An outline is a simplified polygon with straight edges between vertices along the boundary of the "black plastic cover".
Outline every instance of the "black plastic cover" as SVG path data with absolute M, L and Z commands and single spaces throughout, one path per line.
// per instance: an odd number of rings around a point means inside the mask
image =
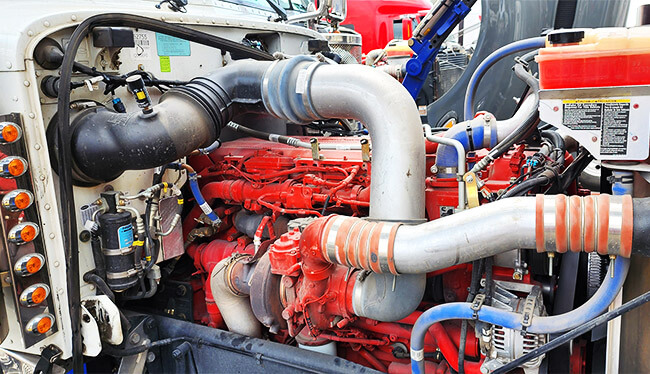
M 119 27 L 97 27 L 93 29 L 93 43 L 94 47 L 103 48 L 107 47 L 114 48 L 124 47 L 129 48 L 135 47 L 133 30 L 129 28 Z

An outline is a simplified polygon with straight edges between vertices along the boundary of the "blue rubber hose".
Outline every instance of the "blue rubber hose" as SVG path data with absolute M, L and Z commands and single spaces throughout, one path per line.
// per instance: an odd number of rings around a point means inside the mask
M 203 197 L 200 190 L 198 182 L 198 177 L 196 173 L 188 173 L 188 177 L 191 191 L 197 203 L 205 215 L 211 220 L 214 225 L 218 225 L 222 222 L 220 219 Z
M 607 276 L 595 294 L 581 306 L 569 312 L 554 316 L 534 317 L 526 331 L 535 334 L 549 334 L 567 331 L 590 321 L 602 314 L 614 300 L 621 289 L 625 280 L 631 260 L 619 256 L 610 267 L 614 265 L 613 276 Z M 424 374 L 424 340 L 429 328 L 434 324 L 445 320 L 456 319 L 473 319 L 475 311 L 471 309 L 471 303 L 456 302 L 443 304 L 429 309 L 418 318 L 412 330 L 411 337 L 411 368 L 413 373 Z M 479 321 L 501 326 L 511 329 L 521 330 L 522 315 L 520 314 L 489 306 L 483 306 L 476 314 Z
M 535 37 L 517 41 L 504 46 L 498 49 L 485 58 L 477 68 L 470 79 L 466 93 L 464 105 L 464 120 L 469 120 L 473 118 L 474 114 L 474 97 L 480 81 L 487 71 L 496 63 L 505 57 L 509 55 L 531 49 L 541 48 L 545 46 L 546 38 L 544 37 Z

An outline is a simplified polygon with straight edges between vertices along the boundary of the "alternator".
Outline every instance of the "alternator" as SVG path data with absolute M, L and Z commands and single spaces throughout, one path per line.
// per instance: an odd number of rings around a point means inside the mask
M 487 357 L 481 367 L 481 372 L 489 373 L 505 364 L 530 352 L 547 342 L 547 334 L 530 334 L 500 326 L 483 324 L 477 326 L 477 333 L 480 338 L 481 352 Z M 532 308 L 532 317 L 546 315 L 539 286 L 502 281 L 495 281 L 492 306 L 514 312 L 523 313 Z M 539 372 L 539 368 L 545 355 L 541 355 L 523 365 L 522 368 L 526 374 L 534 374 Z

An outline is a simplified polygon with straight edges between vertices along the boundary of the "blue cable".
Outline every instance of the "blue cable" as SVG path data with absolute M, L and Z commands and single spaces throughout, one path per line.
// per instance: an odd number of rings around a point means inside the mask
M 474 107 L 474 97 L 479 83 L 482 78 L 490 67 L 500 60 L 509 55 L 531 49 L 541 48 L 545 46 L 546 38 L 544 37 L 535 37 L 517 41 L 504 46 L 498 49 L 485 58 L 477 68 L 470 79 L 466 93 L 464 105 L 464 120 L 468 120 L 473 118 L 474 114 L 473 105 Z
M 534 317 L 526 331 L 535 334 L 549 334 L 567 331 L 588 322 L 601 314 L 612 303 L 623 286 L 630 264 L 630 260 L 619 256 L 614 263 L 614 277 L 607 276 L 598 290 L 590 299 L 581 306 L 569 312 L 554 316 Z M 474 312 L 471 308 L 471 303 L 456 302 L 443 304 L 429 309 L 418 318 L 412 330 L 411 337 L 411 369 L 413 373 L 424 374 L 424 340 L 429 328 L 434 324 L 445 320 L 456 319 L 473 319 Z M 476 314 L 479 321 L 501 326 L 511 329 L 521 330 L 522 315 L 520 314 L 489 306 L 482 306 Z

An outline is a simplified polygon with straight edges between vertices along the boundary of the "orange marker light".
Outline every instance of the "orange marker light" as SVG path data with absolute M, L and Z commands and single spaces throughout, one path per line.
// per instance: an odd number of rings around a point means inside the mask
M 42 266 L 42 261 L 37 257 L 32 257 L 27 261 L 26 266 L 26 271 L 30 274 L 32 274 L 40 270 Z
M 14 266 L 14 271 L 18 276 L 26 277 L 36 273 L 42 268 L 45 262 L 45 259 L 43 255 L 36 253 L 31 253 L 23 256 L 17 260 Z
M 20 236 L 23 241 L 28 242 L 32 241 L 36 236 L 36 230 L 34 226 L 28 225 L 27 224 L 20 232 Z
M 35 316 L 27 323 L 25 327 L 25 331 L 30 334 L 38 336 L 46 333 L 52 329 L 54 321 L 54 315 L 47 313 L 43 313 Z
M 39 334 L 43 334 L 50 330 L 52 325 L 52 320 L 49 318 L 42 318 L 37 324 L 37 330 Z
M 32 293 L 31 297 L 31 301 L 35 304 L 39 304 L 45 300 L 47 296 L 47 291 L 42 287 L 37 287 Z
M 21 128 L 16 124 L 12 122 L 0 122 L 0 143 L 6 144 L 15 142 L 21 138 L 22 132 Z
M 8 241 L 19 245 L 29 242 L 35 239 L 39 232 L 39 228 L 35 223 L 29 222 L 26 222 L 16 225 L 9 230 L 8 235 Z
M 25 170 L 25 165 L 22 161 L 18 159 L 13 159 L 15 160 L 10 161 L 8 165 L 8 169 L 9 173 L 13 176 L 18 176 L 22 175 Z
M 32 204 L 34 199 L 33 195 L 30 191 L 22 189 L 19 189 L 8 192 L 2 199 L 2 206 L 6 209 L 10 211 L 14 212 L 26 209 Z
M 0 172 L 0 177 L 9 178 L 14 178 L 22 175 L 26 172 L 27 168 L 27 162 L 24 158 L 16 156 L 8 156 L 0 160 L 0 165 L 1 169 Z
M 25 288 L 22 292 L 19 299 L 21 305 L 27 307 L 31 307 L 35 306 L 44 302 L 49 295 L 50 291 L 49 286 L 44 283 L 38 283 Z

